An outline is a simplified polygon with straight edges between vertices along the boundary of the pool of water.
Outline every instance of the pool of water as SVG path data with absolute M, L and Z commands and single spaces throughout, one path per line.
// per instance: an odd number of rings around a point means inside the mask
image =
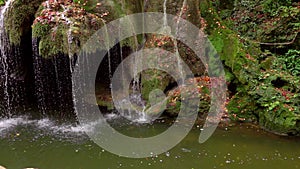
M 138 159 L 132 159 L 117 156 L 106 151 L 92 142 L 84 132 L 85 129 L 91 129 L 92 126 L 75 127 L 70 125 L 57 125 L 49 119 L 35 120 L 30 120 L 25 117 L 21 117 L 7 120 L 7 119 L 0 120 L 0 165 L 4 166 L 9 169 L 21 169 L 27 167 L 35 167 L 41 169 L 127 169 L 205 169 L 223 168 L 226 169 L 264 169 L 268 168 L 277 169 L 293 169 L 300 168 L 300 139 L 275 136 L 267 133 L 251 125 L 244 125 L 237 124 L 231 127 L 220 127 L 206 143 L 202 144 L 198 144 L 198 138 L 201 131 L 199 127 L 195 127 L 182 142 L 168 152 L 153 157 Z M 139 134 L 145 136 L 151 136 L 165 131 L 168 125 L 161 123 L 150 125 L 116 125 L 114 127 L 120 126 L 117 131 L 133 134 L 131 135 L 139 138 Z

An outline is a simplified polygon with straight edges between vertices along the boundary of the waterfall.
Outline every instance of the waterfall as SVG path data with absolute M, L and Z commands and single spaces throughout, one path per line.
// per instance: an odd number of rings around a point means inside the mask
M 140 62 L 141 60 L 139 55 L 135 55 L 133 59 L 131 59 L 130 67 L 132 68 L 133 72 L 136 76 L 134 76 L 132 80 L 132 84 L 131 88 L 132 92 L 128 92 L 130 93 L 128 98 L 121 100 L 116 101 L 121 103 L 120 104 L 120 105 L 124 105 L 120 113 L 122 116 L 134 122 L 142 123 L 147 122 L 147 116 L 145 112 L 145 108 L 146 108 L 145 102 L 142 97 L 141 92 L 142 88 L 140 82 L 140 75 L 138 71 L 138 66 L 142 65 L 141 64 Z M 134 48 L 134 52 L 136 52 L 141 49 L 141 45 L 139 45 L 139 42 L 136 34 L 135 33 L 134 22 L 133 24 L 131 20 L 122 20 L 122 22 L 124 22 L 128 24 L 128 28 L 132 33 L 133 31 L 133 35 L 131 40 L 133 41 L 132 48 Z M 124 66 L 122 61 L 126 58 L 123 57 L 122 45 L 119 50 L 120 58 L 121 62 L 119 66 L 121 67 L 121 76 L 120 80 L 122 80 L 122 86 L 124 86 L 123 82 L 125 82 L 126 72 L 127 71 L 123 69 L 127 66 Z M 125 8 L 124 3 L 122 0 L 122 9 L 124 12 Z M 122 31 L 121 33 L 122 28 L 120 26 L 119 29 L 119 35 L 121 35 Z M 134 108 L 130 108 L 129 104 L 134 105 L 135 105 Z M 127 89 L 122 89 L 125 90 L 129 90 Z
M 171 28 L 168 24 L 167 17 L 167 1 L 169 0 L 164 0 L 163 7 L 163 11 L 164 15 L 163 16 L 163 24 L 161 29 L 160 30 L 161 34 L 170 34 L 171 32 Z
M 109 35 L 106 23 L 105 24 L 104 20 L 102 20 L 103 24 L 104 24 L 106 36 L 105 39 L 106 39 L 105 42 L 106 42 L 105 46 L 107 51 L 108 62 L 109 70 L 108 69 L 109 73 L 109 79 L 111 82 L 112 76 L 112 66 L 111 68 L 112 64 L 111 61 L 110 46 L 110 42 Z
M 180 32 L 179 25 L 181 16 L 182 18 L 183 12 L 187 4 L 187 0 L 184 0 L 182 5 L 181 10 L 179 14 L 179 17 L 176 23 L 177 23 L 176 29 L 175 32 L 175 39 L 173 39 L 174 43 L 174 46 L 175 54 L 177 58 L 177 64 L 179 72 L 182 78 L 181 80 L 185 79 L 184 78 L 184 75 L 182 69 L 181 60 L 179 52 L 178 45 L 176 38 L 177 37 L 179 36 L 179 30 Z M 171 34 L 171 29 L 169 25 L 168 26 L 167 15 L 167 1 L 169 0 L 164 0 L 163 7 L 164 16 L 163 19 L 163 25 L 160 31 L 161 31 L 162 34 Z
M 184 76 L 182 68 L 180 56 L 178 46 L 177 40 L 175 38 L 174 40 L 174 47 L 177 59 L 177 65 L 180 72 L 180 74 L 182 78 L 181 81 L 182 79 L 182 83 L 184 79 Z M 179 19 L 177 21 L 177 26 L 175 34 L 176 37 L 180 36 L 178 35 L 180 34 L 178 34 L 180 30 L 179 29 L 180 18 L 182 17 L 183 13 L 184 10 L 187 4 L 187 0 L 184 0 L 183 3 L 179 16 Z
M 36 87 L 36 94 L 38 105 L 37 105 L 39 109 L 44 115 L 47 110 L 46 107 L 46 99 L 45 92 L 43 91 L 46 87 L 44 83 L 43 82 L 42 74 L 41 73 L 43 69 L 42 61 L 43 60 L 38 58 L 38 41 L 37 39 L 33 39 L 32 42 L 33 46 L 32 44 L 33 54 L 33 58 L 36 58 L 33 60 L 34 72 L 34 76 Z
M 19 44 L 14 44 L 10 41 L 9 36 L 9 31 L 5 30 L 6 26 L 6 20 L 8 20 L 10 16 L 9 13 L 18 9 L 13 8 L 15 4 L 15 0 L 7 0 L 5 6 L 1 8 L 0 25 L 0 54 L 1 52 L 0 61 L 0 84 L 1 88 L 0 95 L 0 109 L 1 115 L 9 118 L 10 117 L 22 114 L 25 112 L 34 99 L 32 98 L 33 81 L 31 77 L 32 67 L 31 34 L 25 31 L 20 38 Z M 29 30 L 30 26 L 21 28 L 24 29 Z
M 10 43 L 8 39 L 7 34 L 5 30 L 5 15 L 13 1 L 14 0 L 9 0 L 4 4 L 6 5 L 2 8 L 0 18 L 0 40 L 1 64 L 2 66 L 0 83 L 1 87 L 3 90 L 3 97 L 2 95 L 3 100 L 3 104 L 0 104 L 4 106 L 2 110 L 0 109 L 2 114 L 3 113 L 7 115 L 6 116 L 10 117 L 11 116 L 11 112 L 10 110 L 11 106 L 9 94 L 8 89 L 8 79 L 9 75 L 8 71 L 8 55 L 7 51 L 9 51 L 10 45 Z
M 37 105 L 39 110 L 42 114 L 42 116 L 51 116 L 59 118 L 71 118 L 72 121 L 75 117 L 73 113 L 74 113 L 74 104 L 72 88 L 72 76 L 71 76 L 74 64 L 72 62 L 72 58 L 68 57 L 68 54 L 60 54 L 53 56 L 50 58 L 44 58 L 39 55 L 38 46 L 40 40 L 33 38 L 32 42 L 33 54 L 34 75 L 35 83 L 35 90 L 34 92 L 37 98 Z
M 163 22 L 163 26 L 164 28 L 168 27 L 167 16 L 167 0 L 164 0 L 163 7 L 164 15 Z
M 133 82 L 133 86 L 132 88 L 134 93 L 139 93 L 141 91 L 140 84 L 140 80 L 139 82 L 140 77 L 138 76 L 138 72 L 137 73 L 138 67 L 139 64 L 140 66 L 139 57 L 140 56 L 135 56 L 134 62 L 133 64 L 134 68 L 133 71 L 134 69 L 134 74 L 136 74 L 137 76 L 134 77 Z M 132 38 L 134 38 L 135 46 L 136 47 L 135 51 L 137 52 L 138 48 L 139 44 L 138 46 L 138 41 L 136 35 Z M 132 27 L 133 31 L 135 30 Z
M 121 42 L 119 42 L 120 46 L 119 49 L 120 61 L 121 71 L 122 69 L 121 73 L 122 87 L 123 88 L 125 80 L 124 75 L 125 77 L 124 66 L 124 65 L 122 61 L 124 60 L 123 54 L 123 50 Z M 119 26 L 119 30 L 118 32 L 120 38 L 121 36 L 121 23 Z M 122 10 L 124 10 L 123 4 L 122 6 Z
M 131 64 L 134 66 L 133 71 L 135 76 L 134 76 L 133 80 L 133 84 L 132 89 L 133 91 L 129 98 L 131 103 L 136 106 L 135 110 L 129 110 L 130 112 L 130 118 L 131 120 L 139 123 L 143 123 L 148 122 L 147 115 L 145 111 L 146 107 L 145 101 L 143 100 L 141 92 L 142 90 L 142 88 L 140 80 L 140 74 L 138 71 L 138 66 L 142 65 L 140 57 L 141 58 L 144 56 L 141 56 L 143 52 L 138 52 L 138 50 L 142 50 L 143 46 L 138 43 L 137 35 L 134 32 L 134 36 L 133 36 L 136 49 L 135 50 L 136 53 L 133 62 L 135 63 Z M 133 31 L 135 31 L 132 22 L 131 24 L 130 22 L 130 27 L 132 30 Z M 143 24 L 142 26 L 144 26 L 144 21 Z M 141 11 L 144 12 L 146 11 Z

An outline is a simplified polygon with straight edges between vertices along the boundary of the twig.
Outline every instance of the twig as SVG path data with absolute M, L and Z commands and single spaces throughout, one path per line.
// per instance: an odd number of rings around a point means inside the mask
M 294 43 L 297 37 L 299 32 L 300 32 L 300 29 L 296 34 L 292 41 L 288 42 L 278 43 L 267 43 L 255 41 L 253 42 L 258 43 L 261 45 L 277 46 L 280 45 L 288 45 Z

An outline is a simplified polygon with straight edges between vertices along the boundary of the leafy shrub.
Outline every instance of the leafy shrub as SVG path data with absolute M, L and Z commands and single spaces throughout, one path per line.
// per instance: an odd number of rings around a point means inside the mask
M 289 50 L 286 54 L 279 59 L 282 64 L 282 67 L 283 69 L 288 71 L 289 72 L 294 76 L 299 76 L 300 74 L 300 51 L 298 50 Z
M 264 1 L 256 0 L 235 0 L 235 10 L 232 15 L 232 19 L 233 19 L 236 30 L 244 37 L 248 39 L 252 39 L 261 42 L 278 43 L 282 42 L 283 43 L 292 41 L 295 37 L 300 27 L 299 23 L 299 19 L 300 9 L 298 3 L 293 3 L 296 1 L 288 0 L 262 0 Z
M 277 12 L 280 7 L 285 6 L 289 6 L 293 3 L 292 2 L 291 0 L 266 0 L 263 4 L 263 5 L 265 12 L 269 13 L 273 16 L 276 15 Z

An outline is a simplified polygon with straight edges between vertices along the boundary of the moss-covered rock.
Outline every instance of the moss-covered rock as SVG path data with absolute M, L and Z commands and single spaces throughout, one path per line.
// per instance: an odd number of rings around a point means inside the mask
M 260 65 L 263 70 L 267 70 L 271 69 L 273 64 L 274 60 L 276 60 L 276 57 L 272 56 L 269 56 L 266 58 L 262 61 L 261 61 Z
M 230 118 L 235 121 L 246 122 L 257 122 L 259 114 L 258 114 L 261 110 L 256 103 L 255 99 L 254 99 L 246 93 L 244 92 L 239 92 L 233 96 L 227 106 L 227 108 L 230 114 Z
M 156 89 L 160 89 L 160 90 L 164 91 L 171 81 L 171 79 L 167 73 L 157 70 L 147 70 L 142 73 L 142 79 L 141 83 L 142 87 L 142 96 L 146 101 L 147 99 L 148 101 L 150 92 Z
M 204 77 L 199 77 L 192 79 L 188 79 L 188 81 L 192 81 L 196 82 L 197 86 L 197 92 L 195 92 L 195 90 L 190 88 L 188 84 L 184 86 L 179 86 L 169 91 L 167 96 L 168 96 L 167 108 L 165 112 L 166 115 L 173 117 L 173 116 L 177 116 L 180 111 L 181 107 L 181 104 L 182 100 L 187 99 L 200 98 L 200 101 L 198 106 L 199 116 L 203 120 L 208 113 L 210 108 L 210 100 L 211 102 L 210 95 L 210 78 L 206 76 L 202 76 Z M 190 112 L 189 109 L 194 110 L 195 110 L 194 107 L 186 106 L 184 109 L 184 113 L 186 113 Z M 182 98 L 182 93 L 184 93 L 185 94 L 187 98 Z
M 87 12 L 84 7 L 77 3 L 70 1 L 58 1 L 51 4 L 47 3 L 43 3 L 40 9 L 36 15 L 36 18 L 32 27 L 33 31 L 33 38 L 39 39 L 39 53 L 44 57 L 49 57 L 54 56 L 60 53 L 66 54 L 71 56 L 79 52 L 80 48 L 89 37 L 97 30 L 101 28 L 105 23 L 104 18 L 107 14 L 103 13 L 102 15 L 98 14 L 98 15 Z
M 244 37 L 264 43 L 267 42 L 267 43 L 290 42 L 294 39 L 298 32 L 300 27 L 299 22 L 299 18 L 300 12 L 299 3 L 293 3 L 289 0 L 278 1 L 280 0 L 273 1 L 267 0 L 241 1 L 237 0 L 235 3 L 235 10 L 231 19 L 234 20 L 236 30 Z
M 20 45 L 21 40 L 22 36 L 26 34 L 31 31 L 31 25 L 33 21 L 34 17 L 35 14 L 41 4 L 44 0 L 14 0 L 7 13 L 6 12 L 5 21 L 5 28 L 9 36 L 10 43 L 14 45 Z
M 266 129 L 277 133 L 299 135 L 299 111 L 297 107 L 299 104 L 298 96 L 299 90 L 296 84 L 299 80 L 296 76 L 292 76 L 288 71 L 284 69 L 285 65 L 284 61 L 288 58 L 282 59 L 269 52 L 262 52 L 260 48 L 260 44 L 255 41 L 249 40 L 253 34 L 243 32 L 244 37 L 240 37 L 239 32 L 234 31 L 231 19 L 221 18 L 217 10 L 218 4 L 208 3 L 204 6 L 208 11 L 202 11 L 202 15 L 205 19 L 209 19 L 207 22 L 207 32 L 212 43 L 223 61 L 225 68 L 226 76 L 229 84 L 233 84 L 231 88 L 233 96 L 230 99 L 227 108 L 233 120 L 259 122 L 260 126 Z M 244 13 L 249 9 L 251 15 L 251 11 L 262 14 L 265 12 L 264 7 L 257 5 L 267 1 L 251 1 L 250 4 L 241 4 L 248 1 L 235 1 L 236 5 L 234 17 L 237 17 L 237 13 Z M 258 19 L 254 22 L 258 24 L 262 21 L 261 17 L 249 17 L 249 15 L 238 15 L 243 19 L 249 19 L 243 24 L 239 23 L 239 26 L 249 26 L 251 19 Z M 267 31 L 270 29 L 260 29 L 264 32 L 257 32 L 258 34 L 272 36 L 276 35 L 276 33 L 271 35 Z M 255 29 L 258 27 L 251 25 L 249 29 Z M 269 18 L 273 18 L 270 16 L 264 18 Z M 259 37 L 257 34 L 253 37 Z M 284 37 L 285 40 L 289 38 Z M 240 5 L 245 7 L 240 7 Z

